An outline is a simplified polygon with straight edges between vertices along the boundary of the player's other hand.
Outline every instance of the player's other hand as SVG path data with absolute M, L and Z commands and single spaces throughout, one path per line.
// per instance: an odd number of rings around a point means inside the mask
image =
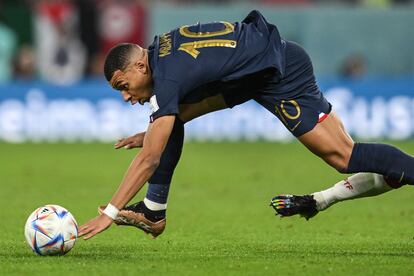
M 78 237 L 84 237 L 84 241 L 91 238 L 97 234 L 105 230 L 112 224 L 113 220 L 108 216 L 104 214 L 101 215 L 91 220 L 85 224 L 81 226 L 80 227 L 78 233 Z
M 115 149 L 124 148 L 126 149 L 139 148 L 143 146 L 144 136 L 145 138 L 145 132 L 144 132 L 125 138 L 123 138 L 117 141 L 114 146 Z

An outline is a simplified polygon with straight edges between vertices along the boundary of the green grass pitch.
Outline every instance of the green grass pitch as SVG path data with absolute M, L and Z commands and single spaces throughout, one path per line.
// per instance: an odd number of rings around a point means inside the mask
M 285 144 L 269 143 L 187 143 L 171 188 L 166 232 L 154 241 L 135 228 L 113 227 L 89 241 L 79 240 L 70 253 L 62 257 L 40 257 L 31 252 L 24 240 L 23 229 L 26 218 L 37 207 L 44 204 L 59 204 L 71 210 L 80 225 L 96 215 L 96 207 L 107 202 L 118 185 L 126 168 L 136 151 L 113 150 L 111 144 L 24 144 L 20 145 L 0 144 L 0 226 L 0 275 L 160 275 L 164 274 L 187 275 L 395 275 L 414 275 L 414 189 L 408 186 L 378 197 L 341 203 L 307 221 L 297 217 L 280 219 L 268 205 L 272 196 L 279 193 L 308 193 L 329 187 L 343 177 L 314 156 L 298 143 Z M 414 154 L 414 142 L 395 143 L 407 152 Z M 141 199 L 145 193 L 141 192 L 135 200 Z

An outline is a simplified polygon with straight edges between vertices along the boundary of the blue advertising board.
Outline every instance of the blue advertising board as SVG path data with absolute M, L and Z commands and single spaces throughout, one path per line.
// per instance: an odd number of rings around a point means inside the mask
M 73 142 L 90 142 L 95 141 L 108 142 L 146 130 L 149 120 L 149 106 L 131 105 L 123 102 L 119 92 L 112 90 L 103 80 L 91 80 L 68 86 L 58 86 L 42 83 L 13 83 L 0 85 L 0 140 L 8 142 L 54 142 L 58 141 Z M 370 139 L 406 139 L 414 137 L 414 78 L 399 78 L 397 79 L 368 79 L 353 81 L 334 79 L 323 79 L 318 83 L 325 95 L 332 104 L 335 112 L 339 114 L 349 132 L 357 138 Z M 251 101 L 243 105 L 206 115 L 187 124 L 186 129 L 186 139 L 203 141 L 242 140 L 290 141 L 293 137 L 275 117 L 255 102 Z

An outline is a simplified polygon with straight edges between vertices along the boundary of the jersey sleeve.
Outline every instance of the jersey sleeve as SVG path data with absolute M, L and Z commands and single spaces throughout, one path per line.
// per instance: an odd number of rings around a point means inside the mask
M 179 109 L 178 105 L 179 101 L 180 88 L 176 82 L 168 80 L 162 80 L 155 84 L 153 96 L 150 99 L 150 107 L 151 109 L 150 122 L 152 122 L 158 118 L 163 116 L 170 115 L 175 115 L 179 113 Z

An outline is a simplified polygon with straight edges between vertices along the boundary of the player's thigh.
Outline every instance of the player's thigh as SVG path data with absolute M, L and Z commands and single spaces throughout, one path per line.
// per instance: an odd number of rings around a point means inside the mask
M 341 122 L 334 114 L 331 114 L 331 106 L 320 91 L 316 82 L 310 57 L 302 47 L 296 43 L 288 41 L 286 43 L 286 65 L 283 78 L 279 81 L 274 81 L 270 80 L 267 84 L 264 91 L 254 99 L 279 118 L 289 131 L 295 136 L 309 149 L 339 171 L 345 170 L 348 164 L 353 145 L 353 141 L 345 131 Z
M 258 93 L 255 97 L 256 101 L 272 113 L 277 116 L 286 127 L 294 136 L 298 137 L 308 132 L 313 129 L 319 120 L 331 112 L 331 105 L 324 97 L 317 86 L 310 57 L 302 47 L 296 43 L 287 41 L 285 53 L 286 57 L 286 63 L 285 70 L 282 80 L 276 76 L 268 78 L 263 90 Z
M 279 99 L 278 95 L 265 95 L 255 100 L 279 118 L 288 130 L 311 151 L 337 170 L 342 172 L 346 170 L 348 165 L 354 143 L 352 139 L 347 133 L 338 117 L 331 111 L 331 105 L 323 96 L 321 92 L 317 91 L 303 94 L 297 98 L 288 100 Z
M 295 137 L 299 137 L 312 130 L 318 123 L 323 121 L 331 112 L 331 104 L 323 97 L 322 93 L 318 91 L 314 91 L 299 96 L 299 97 L 292 99 L 286 99 L 280 98 L 280 95 L 274 94 L 261 95 L 255 99 L 258 103 L 264 107 L 279 119 L 285 126 Z
M 353 140 L 346 131 L 340 119 L 332 111 L 327 118 L 321 122 L 316 124 L 314 128 L 308 132 L 298 137 L 298 140 L 306 146 L 312 152 L 320 157 L 334 168 L 341 172 L 345 172 L 348 166 L 354 144 Z
M 228 107 L 222 94 L 217 95 L 211 96 L 194 103 L 182 104 L 179 107 L 179 117 L 183 122 L 187 122 L 192 120 L 196 118 L 211 112 L 220 110 Z

